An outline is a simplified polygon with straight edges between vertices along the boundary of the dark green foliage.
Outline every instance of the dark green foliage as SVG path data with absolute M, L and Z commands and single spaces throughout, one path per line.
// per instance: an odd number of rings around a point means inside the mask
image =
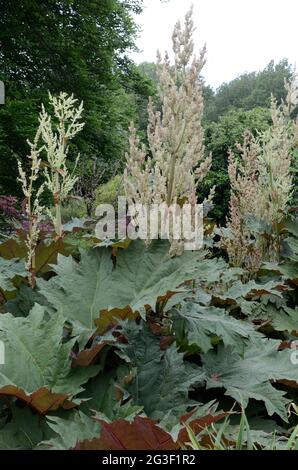
M 284 79 L 290 77 L 291 73 L 291 67 L 286 58 L 285 59 L 276 64 L 272 60 L 263 71 L 247 73 L 242 75 L 228 83 L 223 83 L 213 95 L 209 89 L 204 93 L 207 98 L 205 116 L 208 121 L 215 121 L 228 112 L 231 108 L 241 108 L 246 110 L 250 110 L 256 107 L 269 107 L 271 94 L 273 94 L 280 103 L 281 98 L 285 98 Z
M 258 131 L 260 132 L 266 130 L 270 124 L 270 111 L 266 108 L 256 108 L 246 111 L 242 109 L 231 109 L 224 115 L 219 118 L 217 122 L 205 122 L 205 139 L 206 151 L 212 152 L 213 161 L 211 170 L 204 181 L 202 195 L 206 196 L 213 185 L 216 185 L 215 208 L 212 213 L 217 221 L 224 223 L 228 212 L 228 208 L 230 193 L 229 178 L 227 169 L 228 167 L 228 154 L 230 148 L 236 154 L 238 153 L 235 143 L 243 143 L 243 134 L 247 129 L 256 135 Z
M 151 449 L 219 448 L 222 444 L 236 449 L 282 447 L 297 448 L 297 391 L 298 383 L 297 354 L 294 340 L 298 337 L 297 282 L 297 222 L 293 218 L 279 227 L 283 237 L 282 262 L 263 265 L 256 278 L 246 282 L 247 274 L 241 269 L 231 269 L 221 257 L 215 258 L 211 240 L 208 251 L 186 252 L 180 257 L 169 258 L 167 241 L 155 241 L 148 247 L 141 240 L 99 243 L 83 220 L 70 221 L 61 239 L 53 241 L 49 232 L 37 248 L 36 286 L 31 290 L 24 264 L 27 249 L 17 233 L 0 245 L 0 359 L 4 344 L 5 359 L 0 366 L 0 449 L 19 450 L 44 449 L 122 450 Z M 86 127 L 71 151 L 71 156 L 81 151 L 80 193 L 91 213 L 96 162 L 105 169 L 103 181 L 122 169 L 130 119 L 137 120 L 142 140 L 146 143 L 147 97 L 151 93 L 155 102 L 158 83 L 155 64 L 145 63 L 137 67 L 126 56 L 134 44 L 136 29 L 132 14 L 141 12 L 142 0 L 0 1 L 0 77 L 7 85 L 7 102 L 0 110 L 0 192 L 16 193 L 16 159 L 26 155 L 26 138 L 34 136 L 41 101 L 46 101 L 47 90 L 73 92 L 79 100 L 84 99 Z M 280 100 L 284 94 L 283 79 L 291 73 L 287 60 L 275 65 L 271 62 L 263 72 L 246 74 L 223 86 L 215 93 L 205 86 L 205 149 L 213 153 L 213 166 L 198 195 L 202 199 L 215 183 L 217 189 L 213 217 L 223 222 L 227 213 L 229 193 L 226 158 L 230 147 L 236 152 L 235 144 L 247 129 L 255 133 L 267 129 L 270 123 L 268 107 L 271 92 Z M 98 199 L 113 199 L 122 180 L 119 175 L 98 192 Z M 218 443 L 211 440 L 219 428 Z M 17 203 L 8 210 L 22 211 Z M 275 430 L 282 441 L 277 446 Z M 72 212 L 71 202 L 66 210 Z
M 72 149 L 73 156 L 79 151 L 83 161 L 93 157 L 102 158 L 106 161 L 122 160 L 127 143 L 127 130 L 130 120 L 135 117 L 139 100 L 150 93 L 150 83 L 141 77 L 137 69 L 127 56 L 127 52 L 134 48 L 136 26 L 131 13 L 140 11 L 142 1 L 103 0 L 85 1 L 27 0 L 20 2 L 16 0 L 5 1 L 0 0 L 0 79 L 6 83 L 6 104 L 0 108 L 0 148 L 1 168 L 0 191 L 13 194 L 19 193 L 15 183 L 16 157 L 23 159 L 27 152 L 26 139 L 33 137 L 40 105 L 42 101 L 47 102 L 47 90 L 56 93 L 63 91 L 74 94 L 78 100 L 83 100 L 85 108 L 84 118 L 86 125 L 82 134 Z
M 160 439 L 168 449 L 181 448 L 189 442 L 185 422 L 194 433 L 209 429 L 210 425 L 225 418 L 232 408 L 235 413 L 246 407 L 253 427 L 254 418 L 271 416 L 286 427 L 280 431 L 287 434 L 287 407 L 295 394 L 298 381 L 297 367 L 292 360 L 293 350 L 288 347 L 290 335 L 296 335 L 297 309 L 291 308 L 296 278 L 281 279 L 279 272 L 287 263 L 264 270 L 258 281 L 240 282 L 241 270 L 231 270 L 222 259 L 207 257 L 205 252 L 189 253 L 174 259 L 167 258 L 168 247 L 165 242 L 154 242 L 149 248 L 140 240 L 118 250 L 107 247 L 75 253 L 76 262 L 71 255 L 58 258 L 57 264 L 45 267 L 34 291 L 27 287 L 23 271 L 16 268 L 17 261 L 2 261 L 5 265 L 2 282 L 3 293 L 11 298 L 2 308 L 11 312 L 0 315 L 0 340 L 4 342 L 6 357 L 0 377 L 0 393 L 6 400 L 0 403 L 0 449 L 111 449 L 146 449 L 147 439 L 140 441 L 140 432 L 153 433 L 157 440 L 150 444 L 153 449 L 160 448 Z M 288 225 L 289 262 L 295 263 L 297 226 L 294 222 Z M 264 307 L 264 325 L 257 322 L 253 313 L 259 306 Z M 274 314 L 266 305 L 276 300 Z M 218 401 L 222 413 L 217 413 L 214 398 Z M 11 284 L 18 273 L 21 284 Z M 257 407 L 250 406 L 255 400 L 259 401 Z M 21 402 L 26 409 L 19 413 Z M 231 421 L 229 433 L 235 429 Z M 267 438 L 274 439 L 270 431 Z M 83 229 L 78 236 L 86 234 Z

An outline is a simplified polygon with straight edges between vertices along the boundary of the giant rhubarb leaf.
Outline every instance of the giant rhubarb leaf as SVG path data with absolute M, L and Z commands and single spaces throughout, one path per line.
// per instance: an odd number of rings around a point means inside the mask
M 28 316 L 29 313 L 36 303 L 41 305 L 46 306 L 47 302 L 45 298 L 34 289 L 33 289 L 23 282 L 19 287 L 13 299 L 9 300 L 5 305 L 6 311 L 10 313 L 16 317 Z
M 158 426 L 154 421 L 148 418 L 136 417 L 132 423 L 122 419 L 110 423 L 101 422 L 102 427 L 102 431 L 99 438 L 83 442 L 77 446 L 77 450 L 163 450 L 177 450 L 179 447 L 174 442 L 169 434 L 160 428 Z
M 195 303 L 190 302 L 183 303 L 180 309 L 175 309 L 171 312 L 174 318 L 174 329 L 181 330 L 182 329 L 187 336 L 190 345 L 194 344 L 200 347 L 203 352 L 206 352 L 212 348 L 212 338 L 217 337 L 221 338 L 225 345 L 232 346 L 237 352 L 243 352 L 245 345 L 245 340 L 259 336 L 250 323 L 236 319 L 225 313 L 225 310 L 214 307 L 203 307 Z
M 131 422 L 121 419 L 117 420 L 112 423 L 107 423 L 101 420 L 93 420 L 80 412 L 73 412 L 66 420 L 58 417 L 48 417 L 48 424 L 55 433 L 55 437 L 42 443 L 40 448 L 49 448 L 53 450 L 73 449 L 80 450 L 173 450 L 179 447 L 174 443 L 170 435 L 157 426 L 157 425 L 152 419 L 137 417 Z
M 216 261 L 204 260 L 204 252 L 185 252 L 183 256 L 174 258 L 168 257 L 168 242 L 157 240 L 147 247 L 144 242 L 138 240 L 130 244 L 129 248 L 118 251 L 115 269 L 111 255 L 111 251 L 106 248 L 98 248 L 89 252 L 81 251 L 81 260 L 78 264 L 70 257 L 59 256 L 57 265 L 53 266 L 56 275 L 47 282 L 43 280 L 38 281 L 39 290 L 56 310 L 63 312 L 67 320 L 73 323 L 75 333 L 84 333 L 85 340 L 95 327 L 95 322 L 108 311 L 124 319 L 128 312 L 138 312 L 145 316 L 145 306 L 155 309 L 157 300 L 170 298 L 174 293 L 186 289 L 180 285 L 188 280 L 199 277 L 207 278 L 216 268 Z
M 171 410 L 180 408 L 189 404 L 188 393 L 194 384 L 200 382 L 202 375 L 200 369 L 193 366 L 183 360 L 183 354 L 179 353 L 175 343 L 164 351 L 160 347 L 160 337 L 152 333 L 147 324 L 141 323 L 139 326 L 131 322 L 126 325 L 124 332 L 128 339 L 128 343 L 121 346 L 124 356 L 132 365 L 134 372 L 134 378 L 128 389 L 134 399 L 134 403 L 144 406 L 144 410 L 148 416 L 158 419 L 163 418 L 165 413 Z
M 268 263 L 265 264 L 265 269 L 278 272 L 284 276 L 285 278 L 290 280 L 292 284 L 298 285 L 298 219 L 287 222 L 287 228 L 291 235 L 291 236 L 284 241 L 287 243 L 288 253 L 286 253 L 286 260 L 278 264 Z
M 44 273 L 50 271 L 50 264 L 56 262 L 58 253 L 63 253 L 67 250 L 64 242 L 61 238 L 57 240 L 43 240 L 38 243 L 36 250 L 36 273 L 39 272 Z M 23 233 L 23 239 L 19 239 L 12 238 L 0 244 L 0 256 L 6 259 L 19 258 L 26 258 L 27 254 L 27 249 L 25 243 L 25 237 Z
M 235 302 L 242 297 L 243 298 L 253 298 L 254 296 L 271 295 L 282 297 L 282 290 L 286 289 L 282 282 L 283 281 L 269 281 L 265 283 L 261 284 L 252 280 L 245 284 L 240 281 L 235 282 L 225 293 L 219 296 L 220 299 L 226 300 L 230 300 Z
M 291 309 L 287 307 L 283 307 L 283 309 L 276 311 L 273 316 L 272 320 L 272 324 L 275 330 L 280 331 L 287 331 L 293 335 L 298 336 L 298 309 L 297 305 L 295 309 Z
M 56 409 L 60 406 L 69 407 L 73 406 L 70 400 L 84 389 L 80 386 L 99 371 L 97 367 L 80 368 L 71 368 L 72 360 L 70 356 L 75 340 L 62 344 L 62 332 L 64 324 L 64 319 L 62 315 L 56 314 L 48 318 L 43 307 L 36 305 L 32 310 L 29 316 L 25 318 L 16 318 L 9 314 L 0 315 L 0 341 L 4 342 L 5 352 L 5 363 L 0 366 L 0 394 L 14 396 L 25 402 L 41 413 Z
M 79 397 L 80 399 L 87 400 L 81 404 L 81 410 L 90 416 L 90 410 L 100 412 L 109 419 L 114 419 L 118 406 L 116 391 L 116 384 L 114 379 L 115 373 L 114 370 L 110 372 L 104 372 L 100 374 L 93 379 L 89 381 L 85 388 L 85 390 Z
M 99 435 L 101 426 L 98 422 L 96 422 L 86 415 L 79 411 L 71 411 L 66 418 L 63 418 L 55 416 L 47 416 L 47 423 L 54 433 L 54 437 L 49 440 L 42 442 L 40 446 L 36 449 L 65 450 L 72 449 L 79 445 L 80 442 L 87 440 L 91 440 L 95 438 Z
M 264 402 L 269 415 L 276 413 L 287 421 L 286 406 L 288 402 L 284 397 L 285 392 L 280 391 L 273 387 L 272 383 L 283 380 L 288 380 L 298 383 L 298 369 L 291 359 L 291 350 L 287 349 L 279 352 L 280 341 L 272 340 L 268 340 L 264 338 L 248 345 L 244 353 L 243 357 L 229 348 L 218 347 L 218 354 L 212 351 L 203 356 L 203 368 L 206 374 L 207 388 L 220 387 L 224 387 L 227 395 L 231 396 L 245 407 L 251 398 Z
M 12 418 L 10 422 L 4 426 L 4 428 L 0 430 L 0 450 L 32 450 L 44 437 L 44 432 L 45 426 L 38 415 L 32 413 L 31 409 L 25 408 L 18 408 L 14 406 L 11 406 Z
M 36 449 L 69 450 L 69 449 L 82 450 L 176 450 L 185 445 L 189 440 L 189 436 L 185 427 L 186 423 L 194 432 L 200 432 L 212 424 L 225 418 L 229 413 L 219 413 L 215 415 L 208 414 L 198 417 L 190 413 L 180 418 L 180 422 L 178 434 L 175 439 L 155 421 L 146 417 L 136 416 L 132 420 L 122 419 L 117 419 L 111 422 L 95 417 L 92 419 L 80 412 L 73 411 L 65 418 L 54 416 L 47 417 L 47 423 L 54 433 L 54 436 L 49 440 L 42 442 Z
M 12 291 L 16 289 L 12 281 L 16 276 L 21 276 L 25 277 L 27 275 L 25 270 L 25 266 L 23 261 L 18 259 L 11 259 L 7 260 L 7 259 L 0 258 L 0 288 L 4 291 Z

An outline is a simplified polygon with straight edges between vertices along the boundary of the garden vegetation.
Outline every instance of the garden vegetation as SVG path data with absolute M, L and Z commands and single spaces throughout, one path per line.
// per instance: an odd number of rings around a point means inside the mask
M 104 91 L 85 97 L 70 88 L 50 95 L 41 107 L 35 131 L 28 138 L 26 155 L 19 155 L 15 173 L 7 172 L 14 150 L 5 137 L 1 140 L 2 156 L 9 155 L 0 180 L 6 190 L 1 200 L 3 218 L 0 248 L 0 340 L 5 352 L 0 369 L 0 448 L 17 450 L 42 449 L 112 450 L 237 449 L 298 449 L 298 342 L 298 227 L 295 203 L 295 175 L 298 141 L 298 83 L 296 74 L 286 74 L 279 96 L 272 96 L 270 109 L 260 107 L 251 111 L 248 96 L 241 109 L 232 109 L 206 124 L 207 114 L 213 115 L 227 88 L 223 86 L 216 96 L 211 96 L 201 77 L 206 51 L 194 55 L 192 11 L 188 11 L 183 25 L 177 22 L 173 35 L 174 64 L 167 56 L 153 67 L 143 66 L 152 72 L 154 81 L 143 80 L 153 93 L 146 113 L 142 101 L 136 121 L 130 124 L 129 147 L 115 139 L 124 164 L 106 175 L 114 178 L 102 188 L 111 187 L 114 201 L 121 192 L 131 203 L 204 204 L 204 248 L 186 252 L 182 241 L 100 240 L 96 238 L 93 210 L 85 217 L 63 220 L 64 208 L 78 199 L 78 187 L 97 173 L 96 164 L 82 173 L 86 154 L 96 147 L 96 141 L 88 140 L 99 123 L 100 115 L 108 106 L 101 101 Z M 63 12 L 62 19 L 83 31 L 79 47 L 85 48 L 85 36 L 96 34 L 88 11 L 84 23 L 64 1 L 62 10 L 55 10 L 55 2 L 48 2 L 54 11 L 44 21 L 52 21 Z M 137 9 L 137 2 L 107 2 L 106 11 L 99 11 L 103 2 L 94 2 L 94 8 L 103 21 L 110 15 L 131 31 L 130 11 Z M 243 123 L 261 124 L 258 129 L 244 128 L 226 150 L 226 166 L 217 167 L 224 126 L 233 126 L 241 112 L 245 116 Z M 229 210 L 221 210 L 217 201 L 216 170 L 221 183 L 228 178 Z M 116 68 L 114 95 L 122 100 L 124 91 L 120 86 L 125 67 L 120 57 L 113 57 Z M 113 27 L 113 38 L 107 28 L 107 46 L 111 40 L 115 52 L 125 32 Z M 64 53 L 74 67 L 78 51 L 67 37 L 69 46 Z M 13 111 L 10 101 L 0 114 L 0 128 Z M 106 201 L 104 191 L 98 190 L 95 183 L 91 197 Z M 86 74 L 93 73 L 95 54 L 92 48 Z M 113 126 L 112 131 L 101 151 L 113 148 Z M 17 179 L 20 188 L 16 194 L 7 194 Z M 259 77 L 252 75 L 245 81 L 254 84 Z M 114 101 L 109 119 L 116 119 Z M 147 136 L 144 132 L 144 115 L 148 118 Z M 6 22 L 11 23 L 12 18 L 7 10 Z M 25 71 L 15 79 L 25 80 Z M 17 195 L 22 194 L 23 203 L 19 205 Z M 230 86 L 237 88 L 240 79 Z M 123 129 L 128 122 L 120 120 Z

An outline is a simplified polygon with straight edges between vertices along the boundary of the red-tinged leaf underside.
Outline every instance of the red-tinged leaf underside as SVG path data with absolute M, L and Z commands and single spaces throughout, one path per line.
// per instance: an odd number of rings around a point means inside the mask
M 199 418 L 189 422 L 188 425 L 196 435 L 213 424 L 227 417 L 229 413 L 221 413 L 217 415 L 212 415 L 210 414 Z M 190 439 L 186 427 L 180 430 L 178 438 L 178 442 L 185 444 L 190 441 Z M 190 414 L 184 416 L 179 420 L 183 424 L 189 420 Z
M 148 418 L 136 417 L 134 421 L 131 423 L 122 419 L 116 421 L 110 424 L 101 421 L 102 429 L 100 438 L 91 440 L 78 444 L 75 450 L 175 450 L 179 449 L 178 444 L 174 443 L 172 436 L 157 426 L 156 422 Z
M 105 346 L 110 343 L 106 341 L 104 342 L 96 345 L 89 349 L 86 349 L 80 352 L 77 357 L 74 358 L 72 362 L 72 368 L 74 368 L 80 366 L 86 367 L 96 363 L 97 358 L 100 353 Z
M 10 314 L 0 315 L 0 340 L 5 346 L 5 361 L 0 368 L 0 394 L 15 397 L 21 400 L 41 414 L 54 410 L 60 407 L 68 408 L 73 406 L 71 402 L 72 398 L 83 391 L 82 385 L 98 373 L 99 368 L 95 366 L 71 368 L 71 355 L 74 345 L 75 339 L 63 343 L 62 335 L 64 324 L 64 317 L 58 314 L 49 316 L 43 307 L 37 303 L 26 318 L 14 317 Z
M 54 411 L 61 407 L 65 409 L 70 409 L 76 407 L 76 404 L 72 403 L 68 398 L 67 394 L 62 394 L 54 393 L 49 390 L 45 387 L 41 388 L 35 392 L 31 394 L 27 394 L 21 389 L 11 385 L 1 387 L 0 392 L 0 396 L 11 396 L 16 398 L 20 400 L 25 403 L 37 412 L 38 414 L 43 415 L 51 411 Z
M 57 240 L 53 240 L 51 243 L 47 244 L 43 241 L 39 242 L 36 249 L 36 268 L 35 272 L 38 273 L 39 272 L 43 273 L 47 272 L 51 269 L 49 265 L 55 263 L 56 263 L 58 253 L 62 253 L 66 254 L 66 246 L 62 238 Z M 0 256 L 6 259 L 19 258 L 26 258 L 27 254 L 27 249 L 24 240 L 9 239 L 0 245 Z

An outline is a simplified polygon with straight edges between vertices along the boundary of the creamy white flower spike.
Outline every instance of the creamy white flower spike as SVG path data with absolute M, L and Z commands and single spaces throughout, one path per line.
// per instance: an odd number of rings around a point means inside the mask
M 226 248 L 232 265 L 244 267 L 252 274 L 258 271 L 262 261 L 278 261 L 279 245 L 278 225 L 283 217 L 293 191 L 293 177 L 291 172 L 293 148 L 297 147 L 298 127 L 298 119 L 294 120 L 290 117 L 298 103 L 298 87 L 297 76 L 293 75 L 292 80 L 284 82 L 287 93 L 286 100 L 279 105 L 274 97 L 271 98 L 271 116 L 272 124 L 269 129 L 260 134 L 255 138 L 249 133 L 245 134 L 243 146 L 237 145 L 241 155 L 240 161 L 230 151 L 229 160 L 229 174 L 231 186 L 230 215 L 227 225 L 227 230 L 223 232 L 221 244 Z M 272 236 L 266 240 L 262 237 L 252 233 L 247 224 L 247 220 L 250 216 L 271 228 Z
M 54 124 L 51 115 L 48 114 L 43 105 L 39 120 L 41 136 L 44 146 L 48 165 L 45 168 L 44 172 L 46 181 L 45 183 L 51 193 L 52 193 L 55 206 L 55 216 L 48 210 L 48 214 L 53 221 L 56 233 L 60 237 L 62 233 L 61 205 L 68 195 L 73 189 L 78 178 L 74 172 L 70 173 L 67 166 L 67 160 L 69 148 L 69 142 L 83 129 L 84 125 L 81 121 L 83 110 L 83 103 L 76 107 L 77 100 L 73 96 L 69 96 L 65 93 L 61 93 L 58 97 L 53 96 L 49 93 L 49 101 L 53 108 L 53 112 L 58 123 Z M 76 161 L 76 165 L 79 158 L 78 154 Z
M 194 46 L 192 40 L 194 29 L 191 10 L 186 14 L 184 30 L 179 21 L 176 25 L 173 34 L 173 49 L 175 57 L 174 65 L 170 64 L 167 53 L 163 62 L 159 53 L 157 67 L 159 82 L 159 97 L 162 104 L 161 112 L 156 110 L 150 98 L 148 106 L 149 121 L 148 126 L 148 134 L 149 150 L 141 145 L 135 128 L 132 123 L 130 130 L 130 151 L 126 156 L 126 167 L 124 181 L 126 196 L 130 205 L 137 204 L 161 204 L 165 202 L 168 206 L 187 203 L 195 205 L 198 184 L 204 180 L 211 166 L 211 154 L 206 157 L 204 146 L 204 133 L 202 125 L 203 109 L 203 83 L 200 75 L 205 63 L 205 47 L 200 53 L 198 59 L 193 53 Z M 172 255 L 182 251 L 180 244 L 175 240 L 171 250 Z M 212 192 L 209 202 L 211 202 Z

